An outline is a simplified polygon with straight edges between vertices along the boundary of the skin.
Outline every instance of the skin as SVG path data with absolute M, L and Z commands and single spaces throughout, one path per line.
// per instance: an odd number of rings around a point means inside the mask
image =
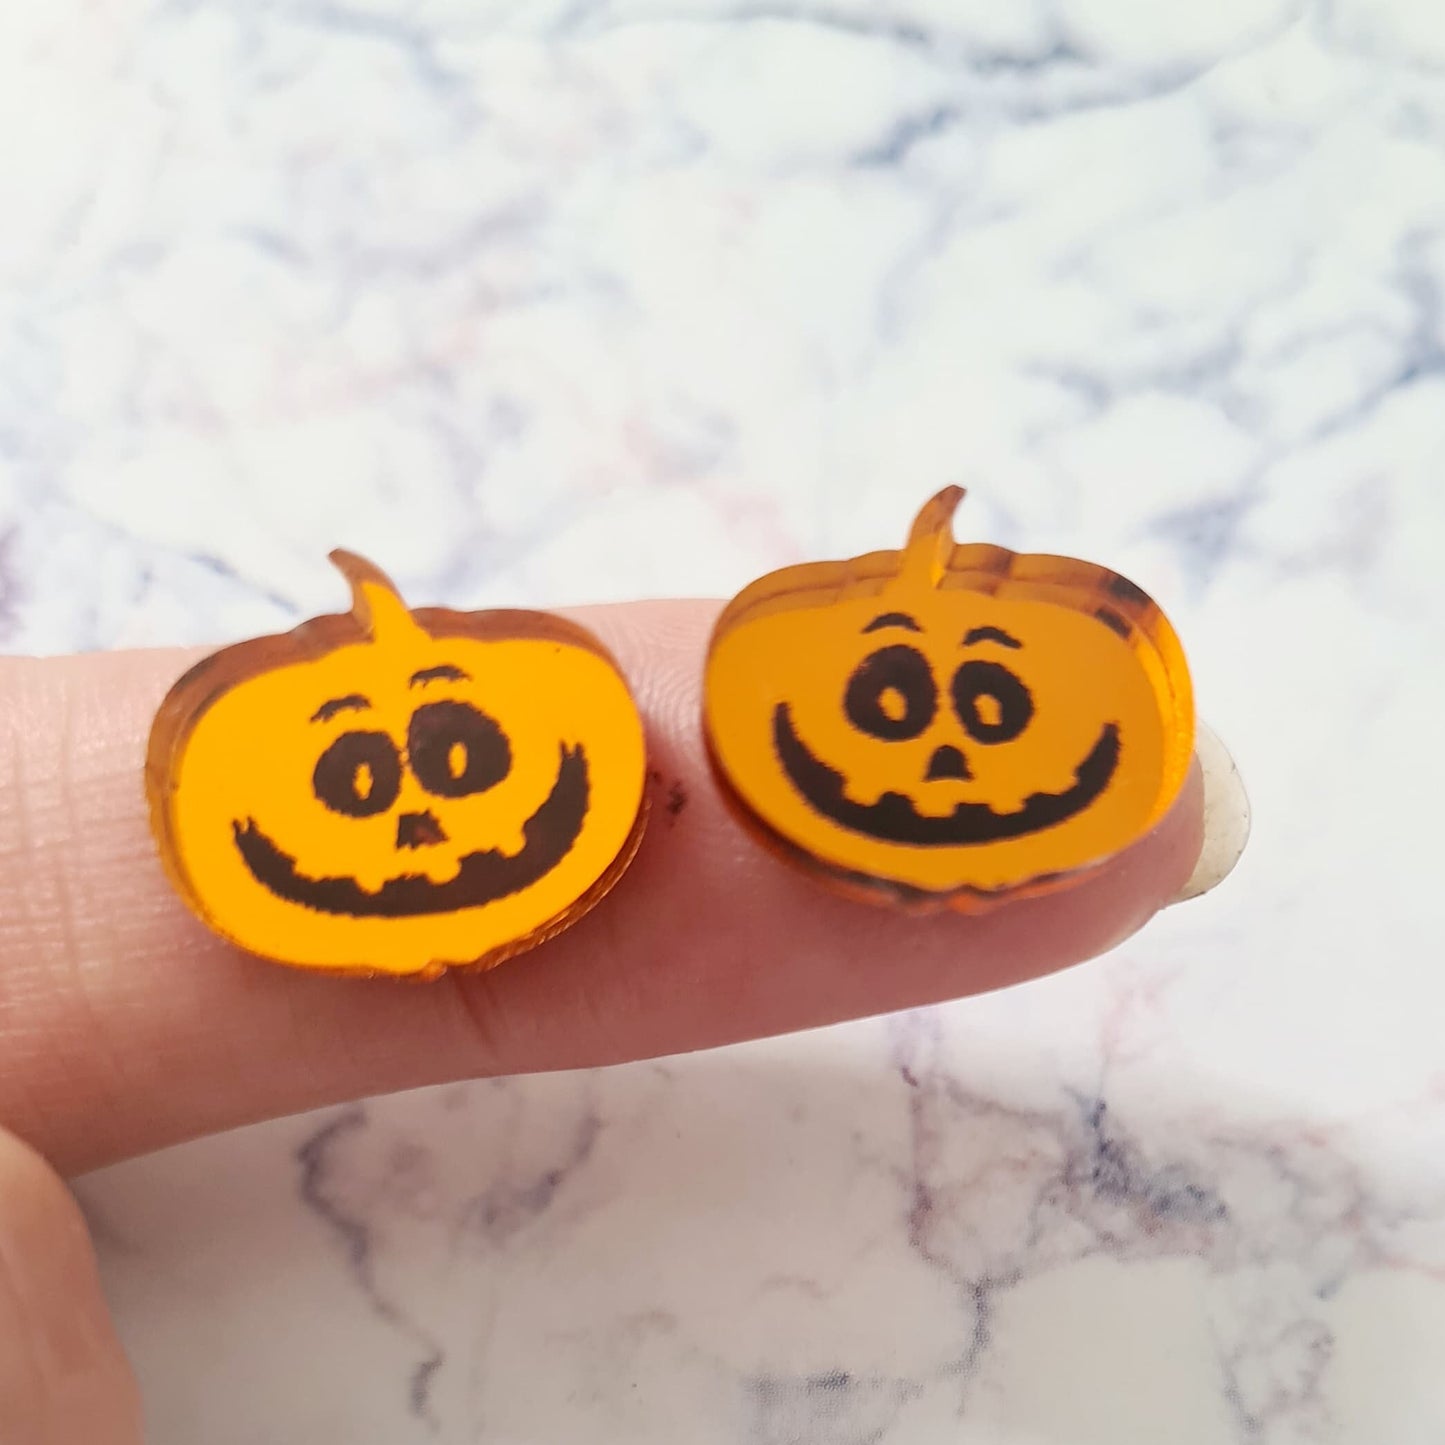
M 1173 809 L 1151 833 L 1073 889 L 971 915 L 901 920 L 886 910 L 835 896 L 757 846 L 730 816 L 709 774 L 698 727 L 701 664 L 715 604 L 652 603 L 579 610 L 632 680 L 648 729 L 653 817 L 634 865 L 614 891 L 568 932 L 488 974 L 451 973 L 429 984 L 328 978 L 263 964 L 209 933 L 172 892 L 155 855 L 140 780 L 150 719 L 169 686 L 197 656 L 170 651 L 0 662 L 10 785 L 0 796 L 0 1375 L 0 1439 L 11 1445 L 133 1445 L 142 1438 L 136 1391 L 105 1310 L 82 1221 L 61 1177 L 221 1129 L 360 1096 L 459 1078 L 597 1065 L 698 1049 L 986 991 L 1076 964 L 1123 941 L 1179 893 L 1201 851 L 1201 788 L 1196 768 Z

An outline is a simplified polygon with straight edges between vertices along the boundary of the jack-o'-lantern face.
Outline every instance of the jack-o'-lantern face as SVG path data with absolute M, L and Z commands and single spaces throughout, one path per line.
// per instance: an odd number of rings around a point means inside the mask
M 542 612 L 408 612 L 384 576 L 359 558 L 334 553 L 356 593 L 354 615 L 318 619 L 285 636 L 246 642 L 208 658 L 178 683 L 155 719 L 147 772 L 153 821 L 170 872 L 191 905 L 215 930 L 255 953 L 279 961 L 334 971 L 432 975 L 453 964 L 491 965 L 563 928 L 600 897 L 630 861 L 642 827 L 645 760 L 642 724 L 625 682 L 603 647 L 582 628 Z
M 704 711 L 709 752 L 728 796 L 767 839 L 854 891 L 915 905 L 978 906 L 992 897 L 1038 891 L 1075 879 L 1137 838 L 1160 818 L 1180 790 L 1192 751 L 1193 717 L 1188 672 L 1175 635 L 1158 608 L 1131 583 L 1089 563 L 952 543 L 948 522 L 963 493 L 950 487 L 922 509 L 906 551 L 784 569 L 749 586 L 731 602 L 716 625 L 707 661 Z

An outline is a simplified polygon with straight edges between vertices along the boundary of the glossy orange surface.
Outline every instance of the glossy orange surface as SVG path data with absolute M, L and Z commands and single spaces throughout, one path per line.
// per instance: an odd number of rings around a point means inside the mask
M 152 822 L 169 873 L 194 911 L 216 931 L 256 954 L 284 963 L 334 972 L 433 975 L 452 965 L 492 965 L 562 929 L 598 900 L 631 860 L 644 817 L 645 751 L 641 719 L 617 665 L 590 632 L 540 612 L 408 611 L 380 571 L 348 553 L 332 555 L 353 586 L 353 613 L 313 620 L 287 635 L 241 643 L 203 661 L 172 688 L 153 725 L 146 774 Z
M 1176 634 L 1156 604 L 1128 580 L 1090 562 L 954 543 L 950 523 L 963 492 L 949 487 L 924 505 L 904 550 L 784 569 L 757 580 L 732 600 L 715 626 L 706 663 L 704 717 L 709 752 L 728 797 L 761 838 L 851 893 L 907 906 L 976 908 L 996 899 L 1067 885 L 1125 847 L 1159 820 L 1178 794 L 1192 756 L 1194 719 L 1190 676 Z

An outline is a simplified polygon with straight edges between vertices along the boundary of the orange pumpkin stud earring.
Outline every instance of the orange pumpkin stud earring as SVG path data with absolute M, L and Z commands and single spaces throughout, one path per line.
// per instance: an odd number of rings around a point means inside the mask
M 152 824 L 168 873 L 190 907 L 215 931 L 253 953 L 284 963 L 328 972 L 433 976 L 453 965 L 490 966 L 562 930 L 600 899 L 632 860 L 644 825 L 645 748 L 642 721 L 618 665 L 587 630 L 553 615 L 526 611 L 408 610 L 386 577 L 363 559 L 337 551 L 331 558 L 352 584 L 353 611 L 310 621 L 289 634 L 243 642 L 202 661 L 174 685 L 153 723 L 145 774 Z
M 725 607 L 712 634 L 705 669 L 704 722 L 710 757 L 725 794 L 763 840 L 848 893 L 912 907 L 969 909 L 1074 883 L 1153 827 L 1178 796 L 1192 757 L 1194 724 L 1190 677 L 1177 636 L 1157 605 L 1125 578 L 1088 562 L 953 542 L 950 522 L 964 492 L 951 486 L 923 506 L 904 550 L 783 569 L 751 583 Z

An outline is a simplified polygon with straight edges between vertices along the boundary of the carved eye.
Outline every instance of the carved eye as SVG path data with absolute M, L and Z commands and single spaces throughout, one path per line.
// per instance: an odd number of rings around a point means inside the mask
M 332 811 L 355 818 L 372 816 L 387 811 L 395 802 L 400 792 L 401 762 L 396 746 L 385 733 L 374 731 L 350 731 L 336 738 L 321 755 L 313 772 L 313 789 L 317 798 Z
M 928 661 L 918 650 L 905 645 L 895 645 L 882 648 L 865 659 L 849 678 L 843 706 L 850 722 L 859 730 L 883 740 L 906 740 L 919 736 L 930 724 L 937 710 L 937 690 Z
M 955 674 L 952 685 L 954 706 L 965 729 L 975 741 L 986 744 L 1004 743 L 1018 737 L 1032 719 L 1034 708 L 1031 693 L 1023 682 L 1007 668 L 995 662 L 974 660 L 963 663 Z
M 448 700 L 423 705 L 414 712 L 408 731 L 409 758 L 413 772 L 428 793 L 453 799 L 482 792 L 498 784 L 510 772 L 511 756 L 508 742 L 498 723 L 468 703 Z

